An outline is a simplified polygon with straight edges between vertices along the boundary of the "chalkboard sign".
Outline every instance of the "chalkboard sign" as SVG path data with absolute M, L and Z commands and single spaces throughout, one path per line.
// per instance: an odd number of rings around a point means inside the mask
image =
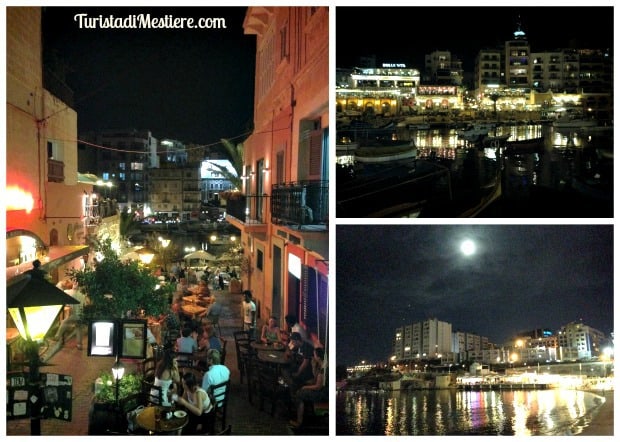
M 68 375 L 49 373 L 40 373 L 40 387 L 30 385 L 27 373 L 18 373 L 7 373 L 7 420 L 30 418 L 32 413 L 31 406 L 34 396 L 42 397 L 41 406 L 41 418 L 50 418 L 68 421 L 72 421 L 72 377 Z

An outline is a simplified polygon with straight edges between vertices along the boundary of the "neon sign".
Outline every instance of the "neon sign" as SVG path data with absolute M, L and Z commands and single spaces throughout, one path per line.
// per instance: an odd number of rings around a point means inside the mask
M 15 186 L 10 186 L 6 188 L 6 199 L 7 203 L 6 208 L 7 211 L 14 210 L 24 210 L 28 213 L 30 213 L 34 206 L 34 200 L 31 193 L 25 191 Z

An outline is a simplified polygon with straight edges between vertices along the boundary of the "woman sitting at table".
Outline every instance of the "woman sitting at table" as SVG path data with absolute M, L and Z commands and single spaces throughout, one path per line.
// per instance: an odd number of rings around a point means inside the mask
M 169 393 L 173 394 L 177 392 L 177 386 L 180 382 L 180 378 L 177 360 L 173 353 L 169 351 L 165 351 L 162 359 L 157 366 L 155 372 L 154 386 L 161 387 L 161 391 L 162 401 L 161 405 L 168 406 L 172 405 L 169 400 Z M 152 389 L 150 395 L 155 398 L 159 393 L 157 389 Z M 153 402 L 158 402 L 158 400 L 153 400 Z
M 188 372 L 183 375 L 182 380 L 183 392 L 182 396 L 173 395 L 172 400 L 186 409 L 189 415 L 189 421 L 182 431 L 182 435 L 191 434 L 199 434 L 197 426 L 201 425 L 201 434 L 213 430 L 215 415 L 213 406 L 206 391 L 199 386 L 196 378 L 193 372 Z
M 272 344 L 280 341 L 280 329 L 277 323 L 277 317 L 271 316 L 268 320 L 268 322 L 263 326 L 261 336 L 261 341 L 266 344 Z
M 292 428 L 298 428 L 303 425 L 303 421 L 306 403 L 325 402 L 329 400 L 328 384 L 327 379 L 327 359 L 325 356 L 323 348 L 315 348 L 314 350 L 312 363 L 313 379 L 311 382 L 301 387 L 297 392 L 295 396 L 297 403 L 297 419 L 289 422 Z

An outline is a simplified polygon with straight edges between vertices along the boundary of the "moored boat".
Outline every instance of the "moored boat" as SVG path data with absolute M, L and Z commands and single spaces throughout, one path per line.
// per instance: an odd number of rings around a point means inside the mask
M 506 152 L 512 152 L 522 153 L 535 152 L 541 150 L 544 146 L 544 137 L 539 137 L 535 138 L 510 141 L 506 142 Z
M 355 158 L 356 162 L 367 163 L 380 163 L 408 159 L 414 159 L 417 155 L 417 150 L 414 144 L 413 140 L 407 141 L 398 140 L 394 141 L 388 140 L 384 140 L 379 142 L 367 144 L 361 146 L 355 150 Z
M 553 121 L 552 126 L 556 128 L 573 128 L 571 129 L 588 128 L 596 127 L 599 125 L 597 120 L 593 119 L 580 118 L 572 117 L 567 118 L 561 118 L 557 120 Z

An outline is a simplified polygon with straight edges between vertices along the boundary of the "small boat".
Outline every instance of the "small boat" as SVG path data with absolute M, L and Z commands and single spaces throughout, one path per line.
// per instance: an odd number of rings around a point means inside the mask
M 427 123 L 419 123 L 415 124 L 413 123 L 408 125 L 408 129 L 410 130 L 414 130 L 418 131 L 423 130 L 429 130 L 431 129 L 431 125 Z
M 596 127 L 599 125 L 597 120 L 593 119 L 580 118 L 574 117 L 570 117 L 568 118 L 561 118 L 557 120 L 553 121 L 552 126 L 556 128 L 573 128 L 571 129 L 588 128 Z
M 413 140 L 409 141 L 395 140 L 396 141 L 384 140 L 379 142 L 366 144 L 355 150 L 355 161 L 362 163 L 380 163 L 401 160 L 409 160 L 417 157 L 417 150 L 414 144 Z
M 339 154 L 343 154 L 352 153 L 358 149 L 359 147 L 359 143 L 357 142 L 343 142 L 341 143 L 337 143 L 336 146 L 336 152 Z
M 457 136 L 462 139 L 472 142 L 480 142 L 483 138 L 487 137 L 489 133 L 495 129 L 496 125 L 491 123 L 486 124 L 477 124 L 469 125 L 465 128 L 457 131 Z
M 506 135 L 494 136 L 486 136 L 482 138 L 482 143 L 483 147 L 503 147 L 506 145 L 507 141 L 511 136 L 511 134 L 504 134 Z
M 524 153 L 535 152 L 542 150 L 544 146 L 544 137 L 539 137 L 535 138 L 510 141 L 506 142 L 506 152 Z

